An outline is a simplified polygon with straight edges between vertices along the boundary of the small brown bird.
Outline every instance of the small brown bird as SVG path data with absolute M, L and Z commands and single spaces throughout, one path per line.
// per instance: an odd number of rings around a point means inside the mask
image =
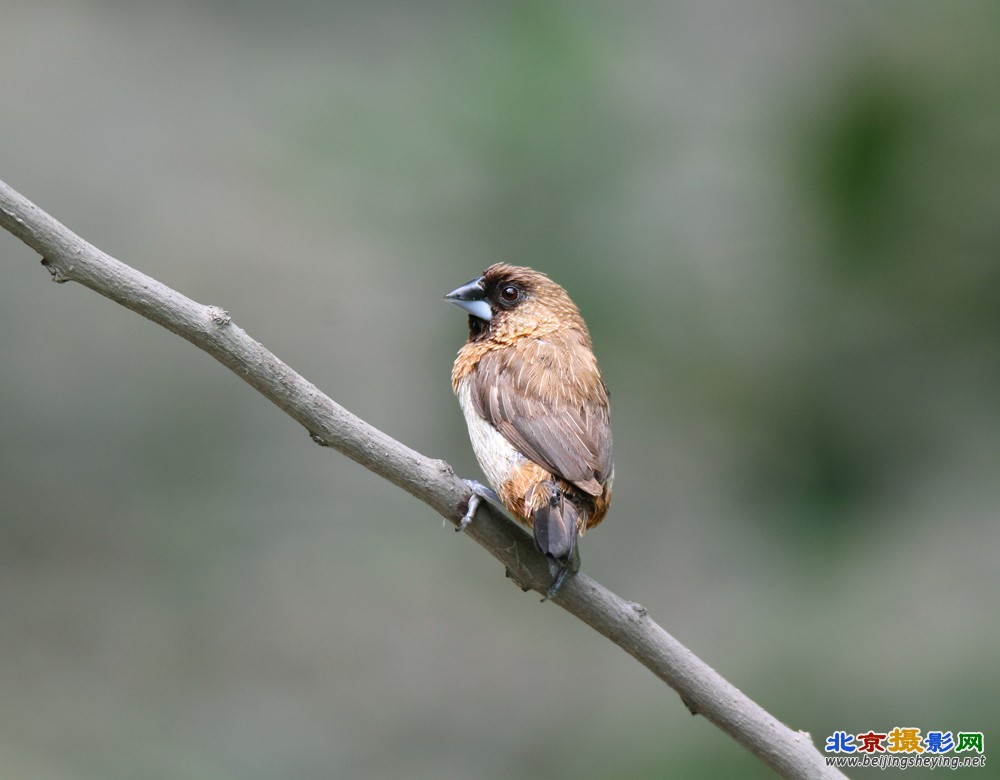
M 459 529 L 468 526 L 482 497 L 499 502 L 521 523 L 533 529 L 535 545 L 549 559 L 554 581 L 545 598 L 555 595 L 570 572 L 579 570 L 578 537 L 603 519 L 610 504 L 613 475 L 609 396 L 593 352 L 590 335 L 578 310 L 562 287 L 533 269 L 495 263 L 479 277 L 447 294 L 445 298 L 469 312 L 469 338 L 458 354 L 452 373 L 452 384 L 466 419 L 475 455 L 493 490 L 469 480 L 473 495 Z

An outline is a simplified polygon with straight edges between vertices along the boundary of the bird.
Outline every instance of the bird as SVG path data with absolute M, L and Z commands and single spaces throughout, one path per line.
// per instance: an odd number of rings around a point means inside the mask
M 542 601 L 555 597 L 569 574 L 579 570 L 578 538 L 602 521 L 610 506 L 614 474 L 609 394 L 593 351 L 591 337 L 580 312 L 564 289 L 543 273 L 524 267 L 496 262 L 481 274 L 443 297 L 468 312 L 468 340 L 459 351 L 452 369 L 452 386 L 464 414 L 474 453 L 490 487 L 466 479 L 472 493 L 467 511 L 456 530 L 464 530 L 473 519 L 481 498 L 501 504 L 517 521 L 531 529 L 536 548 L 546 557 L 553 582 Z

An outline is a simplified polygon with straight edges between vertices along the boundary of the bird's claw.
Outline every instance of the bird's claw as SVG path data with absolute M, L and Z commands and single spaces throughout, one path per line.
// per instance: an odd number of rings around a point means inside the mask
M 465 479 L 464 481 L 471 493 L 468 503 L 466 512 L 455 528 L 456 532 L 464 531 L 472 522 L 479 507 L 484 499 L 502 505 L 498 494 L 487 486 L 475 480 Z M 580 564 L 578 547 L 574 543 L 572 551 L 566 560 L 549 558 L 550 572 L 555 579 L 541 601 L 545 602 L 552 598 L 559 592 L 569 575 L 578 571 Z
M 499 503 L 500 499 L 496 492 L 490 488 L 475 480 L 468 480 L 463 480 L 469 488 L 471 493 L 466 512 L 456 528 L 456 532 L 464 531 L 472 521 L 480 504 L 483 499 L 490 500 Z
M 475 493 L 471 494 L 467 507 L 467 511 L 454 530 L 458 532 L 464 531 L 473 520 L 478 507 L 482 500 L 480 496 Z

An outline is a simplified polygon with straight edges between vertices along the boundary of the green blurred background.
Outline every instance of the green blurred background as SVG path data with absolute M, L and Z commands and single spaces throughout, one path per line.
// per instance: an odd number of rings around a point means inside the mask
M 466 323 L 440 296 L 498 259 L 534 266 L 564 284 L 586 315 L 613 400 L 617 473 L 614 508 L 582 548 L 586 573 L 641 604 L 674 635 L 780 719 L 822 741 L 836 729 L 984 729 L 988 755 L 998 736 L 1000 609 L 1000 7 L 994 2 L 372 3 L 155 2 L 7 0 L 0 15 L 0 177 L 102 249 L 198 300 L 227 308 L 239 325 L 349 409 L 417 450 L 478 474 L 448 375 Z M 560 611 L 511 586 L 494 560 L 411 497 L 328 450 L 223 368 L 176 337 L 76 285 L 53 286 L 34 253 L 4 232 L 0 253 L 0 776 L 50 780 L 152 778 L 530 778 L 771 777 L 771 773 L 611 644 Z

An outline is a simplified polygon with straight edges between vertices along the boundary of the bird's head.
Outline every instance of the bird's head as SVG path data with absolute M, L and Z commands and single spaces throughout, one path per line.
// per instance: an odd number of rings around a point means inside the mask
M 574 329 L 587 333 L 585 324 L 577 308 L 563 288 L 541 273 L 528 268 L 499 263 L 488 267 L 483 274 L 449 293 L 444 298 L 469 312 L 470 341 L 487 340 L 508 343 L 521 337 L 538 337 L 561 330 Z

